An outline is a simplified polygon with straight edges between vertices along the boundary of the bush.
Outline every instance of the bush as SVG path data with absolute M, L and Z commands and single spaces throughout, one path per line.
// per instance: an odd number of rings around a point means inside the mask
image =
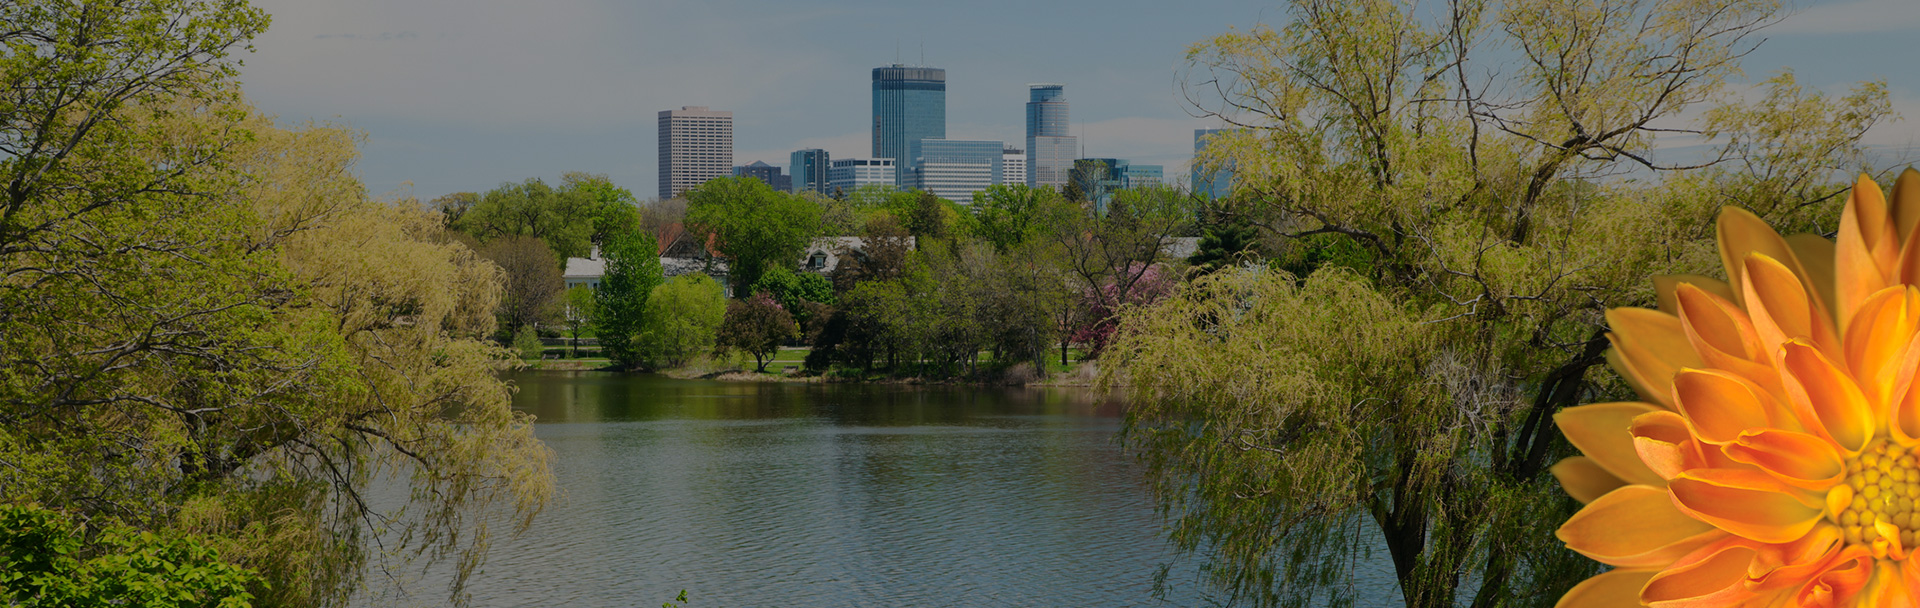
M 540 360 L 544 353 L 544 346 L 536 330 L 532 325 L 522 326 L 514 336 L 513 347 L 520 355 L 523 360 Z
M 723 286 L 704 274 L 695 273 L 678 276 L 654 288 L 647 299 L 642 339 L 649 358 L 661 365 L 675 367 L 684 365 L 695 355 L 711 350 L 726 311 L 726 302 Z

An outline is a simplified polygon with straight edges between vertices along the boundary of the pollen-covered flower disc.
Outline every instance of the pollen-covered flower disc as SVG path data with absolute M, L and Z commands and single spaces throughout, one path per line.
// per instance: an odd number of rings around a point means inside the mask
M 1900 176 L 1889 199 L 1864 175 L 1850 193 L 1834 242 L 1815 235 L 1781 236 L 1748 211 L 1728 208 L 1718 217 L 1718 241 L 1727 281 L 1698 276 L 1655 277 L 1660 309 L 1622 308 L 1609 311 L 1610 362 L 1644 400 L 1567 408 L 1554 419 L 1581 453 L 1552 467 L 1563 488 L 1586 505 L 1556 532 L 1568 547 L 1614 568 L 1574 587 L 1558 604 L 1563 607 L 1920 607 L 1920 382 L 1920 186 L 1920 172 L 1909 169 Z

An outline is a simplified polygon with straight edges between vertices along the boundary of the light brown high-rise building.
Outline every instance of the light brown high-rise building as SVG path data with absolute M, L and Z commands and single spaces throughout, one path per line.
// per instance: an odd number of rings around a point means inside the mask
M 660 111 L 658 117 L 658 167 L 659 196 L 664 199 L 673 197 L 715 178 L 731 175 L 733 158 L 732 112 L 711 110 L 704 106 L 687 106 L 677 110 Z

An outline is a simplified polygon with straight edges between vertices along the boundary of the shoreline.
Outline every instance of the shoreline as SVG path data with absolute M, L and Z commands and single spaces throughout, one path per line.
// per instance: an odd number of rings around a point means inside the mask
M 615 373 L 650 373 L 682 380 L 708 380 L 724 382 L 815 384 L 892 384 L 915 385 L 992 386 L 1045 388 L 1056 387 L 1093 388 L 1097 371 L 1094 362 L 1083 362 L 1072 369 L 1028 382 L 998 382 L 977 380 L 875 377 L 857 378 L 831 378 L 824 374 L 814 375 L 796 375 L 754 372 L 741 368 L 714 369 L 692 366 L 644 372 L 611 369 L 609 361 L 602 359 L 560 360 L 530 361 L 524 369 L 532 371 L 593 371 Z

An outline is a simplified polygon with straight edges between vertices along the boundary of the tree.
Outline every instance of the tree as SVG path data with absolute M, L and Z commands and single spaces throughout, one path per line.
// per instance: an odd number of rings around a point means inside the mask
M 1214 223 L 1205 228 L 1196 250 L 1186 261 L 1196 272 L 1210 273 L 1229 266 L 1258 257 L 1258 229 L 1250 223 L 1239 220 L 1229 220 Z M 1312 272 L 1298 273 L 1303 276 Z
M 456 192 L 437 197 L 429 203 L 432 210 L 441 214 L 445 226 L 451 228 L 457 224 L 461 218 L 479 202 L 479 194 L 471 192 Z
M 990 243 L 1001 253 L 1005 253 L 1033 238 L 1042 235 L 1047 227 L 1060 224 L 1069 206 L 1051 188 L 1031 188 L 1020 184 L 1010 185 L 996 185 L 975 194 L 972 210 L 978 230 L 978 237 Z
M 808 272 L 795 272 L 783 267 L 774 267 L 767 270 L 751 288 L 756 293 L 765 292 L 784 309 L 791 312 L 803 327 L 811 321 L 810 313 L 804 303 L 808 302 L 829 305 L 834 304 L 836 300 L 832 283 L 824 276 Z
M 712 350 L 717 332 L 726 314 L 727 304 L 723 286 L 704 274 L 694 273 L 677 276 L 655 287 L 646 302 L 646 316 L 642 334 L 645 347 L 650 359 L 665 367 L 677 367 L 685 365 L 696 355 Z
M 532 237 L 519 236 L 495 239 L 480 245 L 479 254 L 501 268 L 505 277 L 499 311 L 502 334 L 513 337 L 521 328 L 534 326 L 551 318 L 558 296 L 566 289 L 558 261 L 544 242 Z
M 162 536 L 120 525 L 91 530 L 68 516 L 33 505 L 0 505 L 0 601 L 24 608 L 84 607 L 88 608 L 127 605 L 160 608 L 245 608 L 254 598 L 247 588 L 263 583 L 259 573 L 221 561 L 218 551 L 207 546 L 206 539 L 193 535 Z
M 665 280 L 658 256 L 658 247 L 652 235 L 644 232 L 636 232 L 615 238 L 603 253 L 606 260 L 606 272 L 597 295 L 595 332 L 606 354 L 616 367 L 629 369 L 647 362 L 643 336 L 651 292 Z
M 792 315 L 766 292 L 758 292 L 747 299 L 728 301 L 724 318 L 718 330 L 717 341 L 718 352 L 737 349 L 748 353 L 756 359 L 756 372 L 764 373 L 768 362 L 772 361 L 781 344 L 798 335 L 798 327 Z
M 564 196 L 579 197 L 586 202 L 592 229 L 589 240 L 594 246 L 603 247 L 620 235 L 642 229 L 641 212 L 636 197 L 628 190 L 616 185 L 605 175 L 580 172 L 568 172 L 563 175 L 560 193 Z
M 586 257 L 590 252 L 596 206 L 589 198 L 578 193 L 557 190 L 537 178 L 531 178 L 521 183 L 505 183 L 485 193 L 452 226 L 484 242 L 499 238 L 530 237 L 544 242 L 558 259 L 570 257 Z
M 1226 269 L 1200 279 L 1163 303 L 1128 312 L 1102 371 L 1131 398 L 1125 440 L 1144 459 L 1178 547 L 1204 555 L 1210 582 L 1253 605 L 1350 603 L 1354 557 L 1384 545 L 1408 606 L 1550 605 L 1598 565 L 1561 547 L 1552 530 L 1577 506 L 1555 487 L 1548 466 L 1572 452 L 1551 419 L 1564 406 L 1631 394 L 1616 377 L 1588 372 L 1606 359 L 1606 308 L 1652 303 L 1645 275 L 1699 273 L 1720 261 L 1710 236 L 1717 206 L 1746 199 L 1739 181 L 1665 160 L 1653 150 L 1660 129 L 1687 129 L 1681 118 L 1717 93 L 1778 7 L 1769 0 L 1456 1 L 1433 6 L 1387 1 L 1292 0 L 1288 26 L 1226 33 L 1192 46 L 1186 73 L 1198 112 L 1242 128 L 1213 135 L 1202 162 L 1235 166 L 1236 196 L 1227 205 L 1266 233 L 1285 240 L 1324 239 L 1316 269 L 1303 278 L 1259 267 Z M 1834 153 L 1813 154 L 1819 167 L 1858 149 L 1857 133 L 1885 108 L 1869 93 L 1798 115 L 1789 138 L 1824 132 Z M 1760 211 L 1774 225 L 1832 225 L 1836 208 L 1799 193 Z M 1724 146 L 1707 159 L 1785 159 L 1799 146 L 1770 143 L 1754 149 Z M 1766 140 L 1766 120 L 1740 119 L 1738 129 Z M 1631 169 L 1642 179 L 1597 181 Z
M 688 205 L 687 221 L 718 236 L 718 250 L 729 258 L 729 272 L 738 292 L 744 293 L 769 267 L 796 265 L 807 246 L 819 234 L 820 209 L 799 197 L 774 191 L 759 180 L 747 178 L 721 178 L 710 181 L 687 193 Z
M 264 605 L 340 604 L 364 582 L 367 565 L 452 558 L 457 568 L 449 600 L 459 604 L 466 574 L 479 565 L 496 522 L 524 529 L 552 493 L 545 446 L 532 436 L 530 418 L 510 409 L 508 386 L 498 377 L 510 353 L 483 339 L 494 331 L 501 273 L 464 246 L 443 238 L 441 219 L 410 199 L 389 204 L 368 200 L 353 170 L 355 134 L 322 124 L 288 132 L 241 103 L 186 94 L 229 82 L 173 82 L 179 95 L 126 103 L 100 119 L 113 129 L 142 135 L 98 151 L 91 139 L 29 181 L 55 177 L 66 182 L 24 197 L 15 219 L 33 219 L 0 250 L 0 383 L 0 492 L 11 502 L 35 502 L 99 526 L 122 525 L 164 538 L 177 532 L 198 535 L 227 562 L 259 572 L 263 581 L 246 589 Z M 48 4 L 25 14 L 56 17 L 71 30 L 10 20 L 0 31 L 32 31 L 21 40 L 54 39 L 70 51 L 45 56 L 68 62 L 97 34 L 112 34 L 90 61 L 125 60 L 162 37 L 206 35 L 220 21 L 249 13 L 239 3 L 102 5 Z M 86 90 L 102 82 L 68 80 L 80 66 L 53 66 L 44 71 L 8 71 L 7 91 Z M 403 508 L 386 508 L 360 499 L 374 475 L 405 474 L 414 486 Z M 378 555 L 365 550 L 373 521 L 391 535 Z M 124 179 L 141 184 L 132 190 L 112 191 Z M 79 25 L 104 18 L 116 26 Z
M 578 358 L 578 343 L 582 329 L 595 327 L 599 311 L 597 293 L 593 288 L 585 285 L 577 285 L 568 289 L 564 296 L 564 304 L 563 317 L 572 340 L 570 356 Z
M 1086 302 L 1076 310 L 1084 316 L 1073 330 L 1073 340 L 1093 340 L 1087 356 L 1096 358 L 1116 323 L 1116 315 L 1125 307 L 1147 304 L 1166 293 L 1166 282 L 1172 280 L 1159 269 L 1175 236 L 1192 221 L 1191 202 L 1186 195 L 1163 185 L 1116 191 L 1105 214 L 1082 212 L 1068 215 L 1054 227 L 1051 237 L 1059 252 L 1061 265 L 1073 284 L 1085 287 L 1081 295 Z

